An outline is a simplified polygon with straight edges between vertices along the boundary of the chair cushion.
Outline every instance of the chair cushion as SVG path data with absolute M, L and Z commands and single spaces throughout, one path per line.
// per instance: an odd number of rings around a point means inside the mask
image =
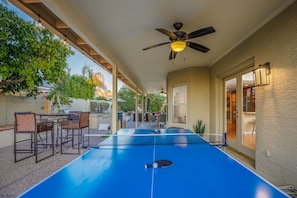
M 99 124 L 99 126 L 98 130 L 101 131 L 108 131 L 109 129 L 110 124 Z

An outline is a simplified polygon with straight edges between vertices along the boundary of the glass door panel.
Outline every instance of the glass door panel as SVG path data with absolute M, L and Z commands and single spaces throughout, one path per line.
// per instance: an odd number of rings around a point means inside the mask
M 237 79 L 235 78 L 231 78 L 233 79 L 228 80 L 225 82 L 226 92 L 225 94 L 226 98 L 226 117 L 225 115 L 226 120 L 226 124 L 227 140 L 231 141 L 236 142 L 237 138 L 236 127 L 237 109 L 236 104 L 237 96 L 236 91 Z
M 242 126 L 242 138 L 241 138 L 243 146 L 253 150 L 255 150 L 256 144 L 256 118 L 255 120 L 256 108 L 255 103 L 256 91 L 253 79 L 253 72 L 249 72 L 247 73 L 242 75 L 242 96 L 243 102 L 242 107 L 242 120 L 241 118 Z

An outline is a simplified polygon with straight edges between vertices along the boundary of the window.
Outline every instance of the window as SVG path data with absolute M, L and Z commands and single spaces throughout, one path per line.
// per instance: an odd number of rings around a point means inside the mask
M 173 89 L 173 114 L 172 118 L 173 118 L 172 122 L 175 123 L 186 123 L 187 107 L 187 87 L 186 85 L 183 85 L 179 86 L 174 86 Z

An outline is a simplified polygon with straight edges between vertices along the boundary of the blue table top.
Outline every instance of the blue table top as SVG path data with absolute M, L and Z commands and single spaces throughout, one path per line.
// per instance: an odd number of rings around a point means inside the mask
M 120 130 L 116 135 L 105 140 L 99 148 L 92 149 L 23 194 L 19 197 L 105 197 L 122 197 L 137 198 L 142 197 L 153 198 L 175 197 L 179 198 L 184 197 L 265 197 L 288 197 L 284 193 L 246 167 L 235 160 L 220 149 L 209 144 L 188 130 L 164 130 L 160 131 L 154 136 L 147 136 L 144 134 L 151 134 L 153 130 L 134 130 Z M 159 159 L 165 159 L 173 162 L 172 166 L 165 168 L 145 168 L 144 165 L 152 163 Z M 159 141 L 159 144 L 148 144 L 152 141 Z M 134 137 L 124 136 L 128 134 L 137 134 Z M 109 145 L 113 143 L 120 145 L 113 147 Z M 170 133 L 178 133 L 176 136 Z M 159 134 L 171 134 L 163 136 Z M 138 141 L 138 136 L 140 140 L 140 144 Z M 173 144 L 166 143 L 168 141 Z M 197 141 L 201 143 L 193 143 Z

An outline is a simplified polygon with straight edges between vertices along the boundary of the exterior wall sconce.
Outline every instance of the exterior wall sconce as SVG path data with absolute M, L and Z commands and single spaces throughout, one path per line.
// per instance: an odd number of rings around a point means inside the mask
M 255 86 L 262 86 L 269 85 L 270 83 L 270 73 L 271 75 L 270 68 L 270 62 L 268 62 L 264 64 L 260 64 L 259 67 L 254 70 L 254 80 Z

